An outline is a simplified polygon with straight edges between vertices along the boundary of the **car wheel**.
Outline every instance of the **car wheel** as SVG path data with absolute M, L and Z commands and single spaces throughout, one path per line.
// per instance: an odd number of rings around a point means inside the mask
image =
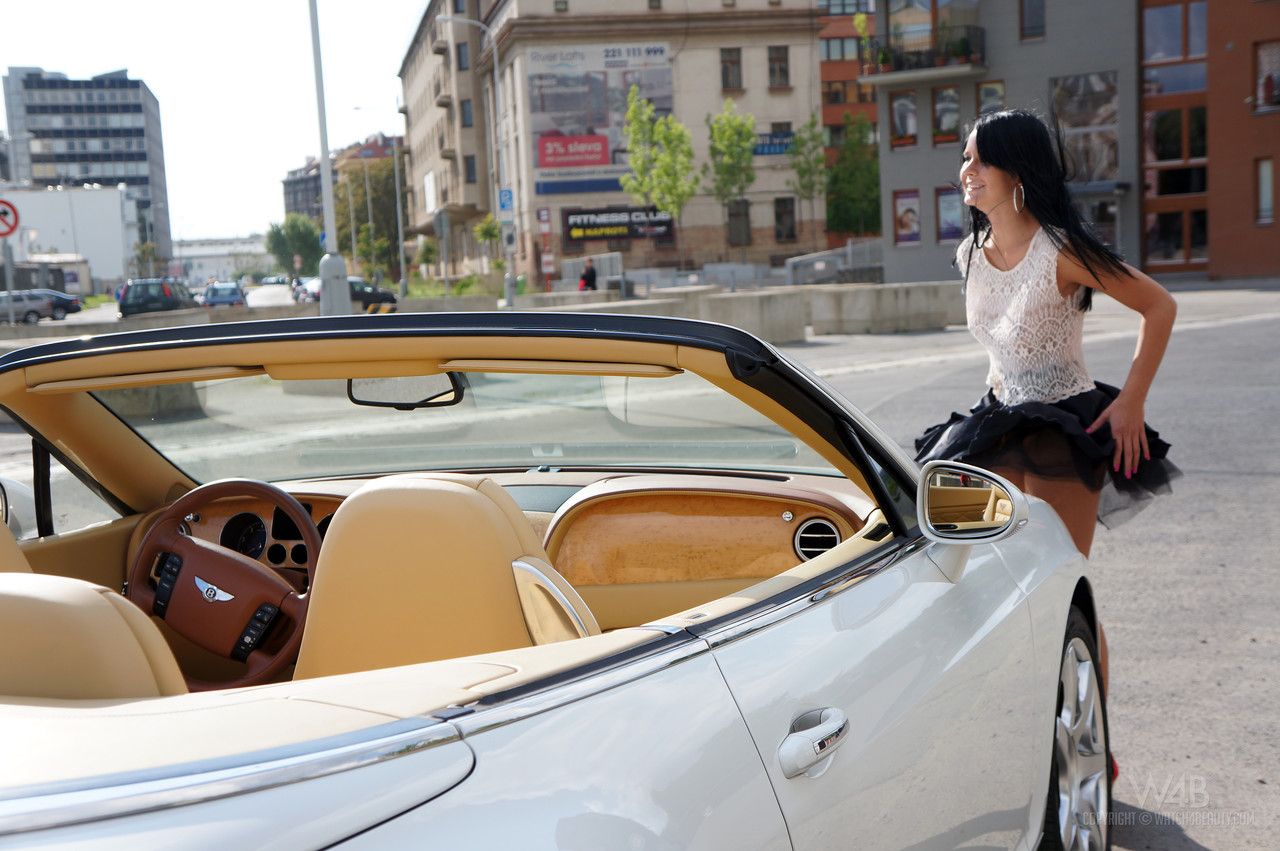
M 1048 851 L 1106 851 L 1111 848 L 1109 816 L 1111 811 L 1111 774 L 1109 762 L 1109 732 L 1097 659 L 1096 640 L 1082 612 L 1073 606 L 1069 616 L 1060 664 L 1051 769 L 1041 849 Z
M 66 310 L 61 307 L 55 307 L 52 312 L 52 318 L 59 321 L 65 319 L 66 315 L 67 315 Z
M 33 325 L 37 324 L 40 318 L 40 314 L 35 311 L 28 311 L 23 318 L 23 322 L 26 324 Z

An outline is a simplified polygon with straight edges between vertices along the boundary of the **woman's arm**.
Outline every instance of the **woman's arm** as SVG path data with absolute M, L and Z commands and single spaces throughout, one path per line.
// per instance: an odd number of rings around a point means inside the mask
M 1117 446 L 1112 468 L 1118 473 L 1122 464 L 1127 478 L 1136 470 L 1139 456 L 1151 460 L 1144 425 L 1143 406 L 1165 352 L 1177 312 L 1176 302 L 1166 290 L 1146 274 L 1126 264 L 1131 277 L 1111 272 L 1101 273 L 1097 281 L 1069 252 L 1063 251 L 1058 255 L 1057 274 L 1059 289 L 1071 291 L 1078 285 L 1099 289 L 1142 316 L 1133 362 L 1120 395 L 1089 428 L 1090 433 L 1108 421 Z

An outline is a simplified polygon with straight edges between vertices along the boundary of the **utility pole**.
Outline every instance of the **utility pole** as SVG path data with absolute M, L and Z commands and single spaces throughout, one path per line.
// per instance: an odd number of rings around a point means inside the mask
M 352 260 L 352 267 L 353 273 L 358 264 L 356 227 L 355 224 L 352 191 L 349 176 L 343 175 L 343 183 L 346 188 L 349 214 L 349 228 L 351 244 Z
M 397 267 L 399 271 L 399 297 L 403 299 L 407 298 L 407 278 L 405 273 L 403 227 L 401 192 L 401 179 L 399 158 L 398 137 L 393 135 L 392 141 L 393 173 L 394 177 L 397 232 L 397 243 L 396 247 Z
M 8 321 L 10 325 L 15 324 L 15 317 L 13 297 L 14 286 L 13 277 L 14 256 L 9 240 L 6 236 L 3 240 L 4 279 L 7 296 L 6 301 L 7 305 Z
M 349 287 L 346 281 L 346 264 L 337 252 L 336 219 L 334 209 L 332 170 L 329 152 L 317 8 L 316 0 L 309 0 L 309 5 L 321 154 L 320 159 L 322 193 L 325 227 L 325 253 L 320 262 L 321 291 L 320 306 L 322 315 L 339 315 L 352 313 L 352 304 Z
M 370 183 L 367 158 L 362 158 L 363 171 L 369 232 L 368 233 L 368 243 L 370 251 L 370 265 L 373 265 L 375 261 L 374 254 L 374 238 L 375 234 L 374 229 Z

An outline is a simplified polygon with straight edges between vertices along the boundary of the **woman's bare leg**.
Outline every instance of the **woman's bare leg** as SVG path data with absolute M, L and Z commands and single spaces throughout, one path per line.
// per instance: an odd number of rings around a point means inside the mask
M 1075 480 L 1049 479 L 1026 473 L 1024 491 L 1030 495 L 1043 499 L 1053 507 L 1068 529 L 1078 550 L 1088 558 L 1096 527 L 1100 491 L 1091 490 L 1082 482 Z

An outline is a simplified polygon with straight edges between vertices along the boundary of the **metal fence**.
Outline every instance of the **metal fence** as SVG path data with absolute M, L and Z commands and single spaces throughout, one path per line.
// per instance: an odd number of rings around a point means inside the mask
M 875 273 L 883 267 L 883 247 L 879 238 L 849 240 L 844 247 L 790 258 L 785 263 L 787 285 L 827 283 L 878 279 Z

